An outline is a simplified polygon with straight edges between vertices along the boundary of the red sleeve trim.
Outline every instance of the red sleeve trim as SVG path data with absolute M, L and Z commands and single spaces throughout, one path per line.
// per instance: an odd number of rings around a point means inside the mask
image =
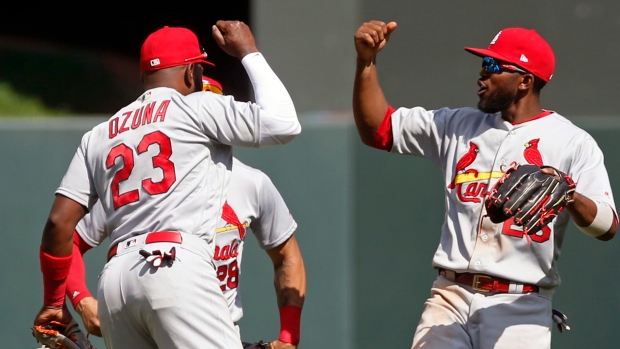
M 66 283 L 66 294 L 75 310 L 81 300 L 86 297 L 92 297 L 92 296 L 88 289 L 86 284 L 85 267 L 82 254 L 92 246 L 90 246 L 84 242 L 77 232 L 74 232 L 74 246 L 72 256 L 72 262 Z M 85 245 L 89 247 L 82 251 L 83 247 L 79 245 Z
M 72 256 L 59 257 L 48 254 L 40 248 L 39 254 L 41 271 L 43 275 L 44 297 L 44 306 L 60 307 L 64 306 L 66 285 L 66 279 L 72 263 Z
M 392 129 L 391 116 L 395 111 L 394 107 L 388 106 L 386 113 L 382 122 L 376 133 L 371 146 L 378 149 L 389 151 L 391 150 L 393 143 Z

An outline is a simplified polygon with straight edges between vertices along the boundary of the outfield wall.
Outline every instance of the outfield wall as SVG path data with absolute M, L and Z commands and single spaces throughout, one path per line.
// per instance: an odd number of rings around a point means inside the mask
M 236 155 L 245 162 L 266 172 L 280 190 L 299 224 L 297 234 L 308 271 L 308 292 L 302 320 L 302 346 L 307 347 L 348 348 L 408 348 L 423 304 L 435 275 L 431 267 L 431 259 L 439 239 L 439 230 L 443 215 L 441 172 L 424 159 L 387 154 L 361 145 L 349 113 L 315 113 L 302 115 L 303 133 L 287 146 L 236 150 Z M 3 266 L 0 270 L 0 316 L 1 322 L 0 335 L 8 348 L 32 348 L 36 346 L 29 332 L 30 325 L 41 304 L 42 296 L 41 276 L 38 265 L 38 249 L 43 225 L 53 199 L 53 193 L 63 174 L 83 133 L 100 119 L 94 118 L 70 119 L 32 119 L 20 121 L 0 118 L 0 174 L 3 198 L 0 202 L 0 220 L 4 229 Z M 564 333 L 553 332 L 554 348 L 613 348 L 616 343 L 615 334 L 620 304 L 616 290 L 620 288 L 617 269 L 620 259 L 616 240 L 604 243 L 588 237 L 571 226 L 567 236 L 559 265 L 563 283 L 555 297 L 554 306 L 567 313 L 572 330 Z M 250 236 L 245 251 L 241 289 L 246 310 L 241 326 L 244 339 L 252 340 L 276 338 L 279 327 L 270 260 Z M 616 194 L 620 191 L 620 158 L 615 154 L 620 121 L 617 117 L 574 120 L 591 132 L 607 155 L 606 160 Z M 95 290 L 97 275 L 104 263 L 105 248 L 97 248 L 86 255 L 89 286 Z M 101 339 L 94 338 L 95 346 L 104 348 Z

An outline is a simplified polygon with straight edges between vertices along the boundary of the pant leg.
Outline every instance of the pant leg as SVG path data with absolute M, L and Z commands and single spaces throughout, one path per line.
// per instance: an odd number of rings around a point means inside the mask
M 471 294 L 465 291 L 457 285 L 442 277 L 438 277 L 433 284 L 431 291 L 431 296 L 425 301 L 425 307 L 413 338 L 412 349 L 473 349 L 472 344 L 466 329 L 466 324 L 468 316 Z
M 220 349 L 241 348 L 241 340 L 232 320 L 226 301 L 220 289 L 207 244 L 201 241 L 194 241 L 184 235 L 183 244 L 158 243 L 146 245 L 144 249 L 167 251 L 176 245 L 176 258 L 172 266 L 165 265 L 155 268 L 136 252 L 114 257 L 106 266 L 113 265 L 103 271 L 99 284 L 102 331 L 108 349 L 131 348 L 176 348 L 193 349 L 216 348 Z
M 437 349 L 523 349 L 537 348 L 546 349 L 550 348 L 552 322 L 551 313 L 551 299 L 537 294 L 477 293 L 468 287 L 462 286 L 439 276 L 431 290 L 431 296 L 427 301 L 413 340 L 412 348 Z
M 553 323 L 551 315 L 551 300 L 540 296 L 536 293 L 528 294 L 496 294 L 488 296 L 477 294 L 472 303 L 469 329 L 470 335 L 475 344 L 473 348 L 486 349 L 528 349 L 532 348 L 549 349 L 551 345 L 551 331 Z

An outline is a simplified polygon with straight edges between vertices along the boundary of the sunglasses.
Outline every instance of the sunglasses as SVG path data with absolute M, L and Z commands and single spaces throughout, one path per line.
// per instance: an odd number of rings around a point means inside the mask
M 207 83 L 203 83 L 202 91 L 207 91 L 223 95 L 223 91 L 218 86 L 211 84 Z
M 494 73 L 498 74 L 506 70 L 512 71 L 513 72 L 526 73 L 528 72 L 513 65 L 501 63 L 493 58 L 488 56 L 483 58 L 482 64 L 482 68 L 486 70 L 486 71 L 490 73 Z

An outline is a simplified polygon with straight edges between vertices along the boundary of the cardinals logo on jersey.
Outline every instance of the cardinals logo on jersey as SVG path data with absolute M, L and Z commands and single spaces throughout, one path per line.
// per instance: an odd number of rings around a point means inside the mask
M 234 209 L 226 202 L 225 203 L 222 208 L 222 218 L 226 224 L 222 227 L 218 227 L 215 234 L 219 234 L 229 232 L 233 233 L 234 229 L 238 231 L 238 237 L 235 235 L 224 234 L 220 235 L 216 235 L 215 242 L 215 249 L 214 258 L 216 261 L 233 259 L 237 257 L 239 245 L 243 242 L 246 233 L 246 229 L 249 225 L 248 222 L 241 223 Z
M 222 228 L 218 228 L 215 233 L 220 233 L 226 231 L 237 228 L 239 231 L 240 240 L 244 240 L 246 231 L 245 229 L 249 224 L 246 222 L 242 224 L 233 208 L 226 202 L 225 202 L 222 209 L 222 218 L 227 224 L 227 226 Z
M 468 152 L 459 159 L 456 166 L 455 173 L 456 173 L 452 181 L 448 186 L 448 188 L 452 189 L 455 187 L 455 183 L 456 179 L 459 174 L 466 173 L 466 168 L 473 163 L 477 156 L 480 150 L 478 146 L 474 143 L 470 141 L 470 146 Z M 476 171 L 474 170 L 467 170 L 470 171 Z
M 458 199 L 464 202 L 481 203 L 482 199 L 487 193 L 488 185 L 487 180 L 490 178 L 500 178 L 504 174 L 501 172 L 479 172 L 478 170 L 468 167 L 473 164 L 481 150 L 477 144 L 470 141 L 468 150 L 457 162 L 455 169 L 455 174 L 451 182 L 447 187 L 449 189 L 455 189 Z
M 542 156 L 538 148 L 538 146 L 540 139 L 533 139 L 524 144 L 525 148 L 523 155 L 526 161 L 530 164 L 538 165 L 539 166 L 543 166 Z
M 222 213 L 221 218 L 226 223 L 216 229 L 214 257 L 217 277 L 220 281 L 220 287 L 223 292 L 227 292 L 236 289 L 238 285 L 240 266 L 240 261 L 244 240 L 249 222 L 241 223 L 237 214 L 233 208 L 226 201 L 222 208 Z M 235 231 L 239 231 L 237 235 Z M 231 297 L 234 297 L 234 292 Z

